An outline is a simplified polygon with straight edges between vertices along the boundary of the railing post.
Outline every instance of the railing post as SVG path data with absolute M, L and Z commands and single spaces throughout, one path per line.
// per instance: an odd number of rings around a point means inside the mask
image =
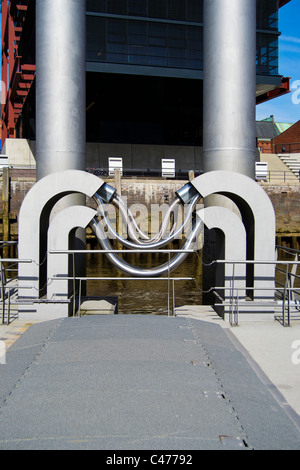
M 8 303 L 7 318 L 7 325 L 11 324 L 10 323 L 10 300 L 11 292 L 9 287 L 8 290 Z
M 168 255 L 168 318 L 170 315 L 170 252 Z
M 81 304 L 81 281 L 83 280 L 79 279 L 79 294 L 78 309 L 78 315 L 80 318 L 81 314 L 81 308 L 80 310 Z
M 288 326 L 290 326 L 290 307 L 291 291 L 291 276 L 289 272 L 288 275 Z
M 288 281 L 289 283 L 289 265 L 288 262 L 286 266 L 285 281 L 284 286 L 283 305 L 282 315 L 283 319 L 283 326 L 286 326 L 285 318 L 286 302 L 287 293 L 289 297 Z M 288 302 L 289 304 L 289 299 Z
M 235 323 L 236 327 L 238 325 L 239 305 L 239 291 L 240 290 L 236 289 L 237 294 L 236 297 L 236 304 L 235 319 Z
M 234 310 L 234 289 L 235 271 L 235 263 L 232 263 L 232 281 L 231 298 L 231 307 L 230 322 L 231 326 L 233 326 Z M 225 299 L 226 301 L 226 297 L 225 295 Z
M 1 269 L 1 290 L 2 308 L 2 324 L 6 323 L 5 322 L 5 305 L 4 280 L 4 270 L 2 261 L 0 261 Z
M 75 318 L 76 304 L 76 297 L 75 299 L 76 291 L 76 279 L 75 262 L 75 252 L 73 252 L 72 255 L 73 273 L 73 315 Z
M 173 305 L 172 316 L 175 316 L 175 282 L 173 278 L 172 282 L 173 292 Z
M 297 266 L 296 262 L 299 261 L 299 257 L 298 253 L 296 254 L 294 259 L 295 263 L 292 264 L 292 266 L 290 276 L 290 285 L 291 289 L 295 288 L 294 287 L 297 271 Z M 294 294 L 293 289 L 291 292 L 291 300 L 294 300 Z

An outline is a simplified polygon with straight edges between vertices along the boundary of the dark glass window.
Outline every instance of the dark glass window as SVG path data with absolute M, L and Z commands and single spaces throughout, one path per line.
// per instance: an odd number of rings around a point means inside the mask
M 129 15 L 142 16 L 146 16 L 147 8 L 147 0 L 128 0 L 128 13 Z
M 86 7 L 87 11 L 102 12 L 106 13 L 107 9 L 106 11 L 107 0 L 87 0 L 86 5 Z
M 87 0 L 87 11 L 115 14 L 121 14 L 133 16 L 137 16 L 155 18 L 168 19 L 184 21 L 202 22 L 203 0 Z
M 278 0 L 257 0 L 257 29 L 261 29 L 276 30 L 278 29 Z
M 173 19 L 181 20 L 185 20 L 186 18 L 186 0 L 168 0 L 168 18 Z
M 203 0 L 195 1 L 194 0 L 190 1 L 189 0 L 187 1 L 186 10 L 186 19 L 189 21 L 198 22 L 202 23 L 203 21 Z
M 116 14 L 126 14 L 126 0 L 107 0 L 107 13 Z
M 270 35 L 261 33 L 257 35 L 257 55 L 256 59 L 257 73 L 264 75 L 278 75 L 278 39 L 277 35 Z
M 105 61 L 106 59 L 105 48 L 106 50 L 106 23 L 105 19 L 97 17 L 91 17 L 87 17 L 87 60 L 92 61 Z
M 166 8 L 167 4 L 167 0 L 148 0 L 148 15 L 149 17 L 160 18 L 166 18 L 166 14 L 167 10 Z
M 87 18 L 87 60 L 91 61 L 141 65 L 162 66 L 202 70 L 203 66 L 203 0 L 87 0 L 87 11 L 100 13 L 100 15 L 93 17 L 90 12 Z M 268 75 L 278 75 L 278 0 L 257 0 L 257 73 Z M 192 26 L 189 22 L 199 22 L 199 26 Z M 138 18 L 147 18 L 147 15 L 153 21 L 146 21 Z M 124 15 L 124 19 L 113 18 L 117 15 Z M 102 12 L 112 17 L 101 17 Z M 131 19 L 127 16 L 137 16 L 136 20 Z M 156 22 L 154 18 L 158 18 L 161 20 Z

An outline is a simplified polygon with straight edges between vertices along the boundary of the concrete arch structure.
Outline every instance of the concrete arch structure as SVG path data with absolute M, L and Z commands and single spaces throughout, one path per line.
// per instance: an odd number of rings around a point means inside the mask
M 76 193 L 85 195 L 91 197 L 104 185 L 104 181 L 96 176 L 86 172 L 78 170 L 68 170 L 51 174 L 43 178 L 35 184 L 27 194 L 22 204 L 19 215 L 19 258 L 33 261 L 29 264 L 20 264 L 19 269 L 19 297 L 26 299 L 38 299 L 44 292 L 44 288 L 47 281 L 47 235 L 50 222 L 50 215 L 52 210 L 56 203 L 68 194 Z
M 247 244 L 247 260 L 260 261 L 275 261 L 275 246 L 276 224 L 275 214 L 273 206 L 268 196 L 262 188 L 252 179 L 244 175 L 235 172 L 223 171 L 214 171 L 203 174 L 190 182 L 199 193 L 204 198 L 214 194 L 220 194 L 229 198 L 236 204 L 241 214 L 241 218 L 246 230 Z M 254 300 L 259 299 L 274 299 L 274 294 L 273 290 L 275 286 L 275 266 L 271 264 L 256 264 L 253 268 L 253 272 L 248 268 L 248 280 L 254 289 L 253 296 Z M 226 223 L 225 219 L 222 215 L 221 225 Z
M 48 252 L 59 250 L 67 250 L 72 248 L 72 236 L 74 239 L 74 231 L 77 227 L 86 228 L 87 226 L 96 214 L 96 210 L 94 210 L 85 206 L 72 206 L 64 209 L 56 215 L 49 225 L 48 234 Z M 53 277 L 59 275 L 63 277 L 69 276 L 69 258 L 68 254 L 54 254 L 48 253 L 47 274 L 47 278 L 50 282 L 47 288 L 47 298 L 50 300 L 54 298 L 57 300 L 62 299 L 67 300 L 70 296 L 68 280 L 54 280 L 50 281 Z
M 212 287 L 225 287 L 225 300 L 230 294 L 232 274 L 232 261 L 240 262 L 235 266 L 236 287 L 240 289 L 238 297 L 245 298 L 245 289 L 253 288 L 253 300 L 274 301 L 275 273 L 275 264 L 260 264 L 255 261 L 275 261 L 275 213 L 270 199 L 261 187 L 249 177 L 234 172 L 222 171 L 213 171 L 197 177 L 178 191 L 177 195 L 183 203 L 188 203 L 200 195 L 205 198 L 214 194 L 226 196 L 239 208 L 240 216 L 230 209 L 215 205 L 197 211 L 196 223 L 187 241 L 192 244 L 196 232 L 204 223 L 209 230 L 214 229 L 223 235 L 218 240 L 218 255 L 214 260 L 224 260 L 228 262 L 224 267 L 220 265 L 216 282 Z M 84 228 L 95 219 L 96 211 L 81 205 L 70 204 L 56 212 L 57 205 L 68 195 L 72 195 L 73 202 L 76 194 L 92 197 L 96 195 L 107 202 L 116 197 L 115 189 L 106 184 L 103 180 L 91 174 L 78 170 L 69 170 L 47 175 L 31 189 L 23 201 L 19 216 L 19 259 L 32 260 L 30 264 L 19 264 L 19 297 L 23 300 L 40 302 L 39 311 L 49 311 L 49 304 L 44 304 L 39 300 L 47 293 L 48 302 L 54 298 L 66 302 L 69 294 L 67 283 L 63 284 L 62 280 L 49 283 L 49 279 L 56 275 L 69 275 L 68 255 L 56 255 L 54 260 L 49 258 L 49 250 L 66 250 L 70 248 L 70 237 L 78 227 Z M 254 261 L 253 270 L 246 270 L 244 260 Z M 133 267 L 136 276 L 143 277 L 143 270 L 137 267 Z M 120 270 L 125 267 L 121 263 Z M 62 309 L 64 313 L 66 317 L 66 309 Z M 151 249 L 151 243 L 146 245 Z M 158 267 L 159 274 L 162 267 Z M 29 310 L 25 305 L 24 310 Z
M 246 258 L 246 230 L 239 216 L 227 208 L 214 206 L 216 207 L 208 207 L 197 211 L 197 215 L 202 219 L 205 225 L 209 230 L 213 229 L 217 230 L 219 253 L 220 259 L 244 261 Z M 230 298 L 232 285 L 233 266 L 229 264 L 225 265 L 218 265 L 216 275 L 216 287 L 225 287 L 217 293 L 226 300 Z M 235 277 L 234 286 L 238 290 L 238 297 L 245 299 L 246 291 L 246 264 L 239 264 L 235 266 L 234 277 Z

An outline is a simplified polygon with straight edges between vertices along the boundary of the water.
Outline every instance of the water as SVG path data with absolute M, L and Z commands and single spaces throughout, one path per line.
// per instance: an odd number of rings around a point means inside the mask
M 168 282 L 164 280 L 150 280 L 137 279 L 128 281 L 123 279 L 127 275 L 118 271 L 103 254 L 93 253 L 88 256 L 87 263 L 87 277 L 118 277 L 118 280 L 112 280 L 98 281 L 91 280 L 87 282 L 87 296 L 109 296 L 118 297 L 118 312 L 121 314 L 157 314 L 166 315 L 168 312 Z M 172 277 L 193 277 L 197 281 L 175 281 L 175 306 L 190 305 L 198 305 L 202 303 L 202 299 L 201 292 L 198 286 L 202 283 L 202 264 L 196 254 L 191 254 L 184 263 L 171 274 Z M 148 268 L 160 265 L 168 260 L 168 255 L 143 253 L 139 254 L 123 255 L 127 261 L 141 268 Z M 172 283 L 170 283 L 170 308 L 172 305 Z
M 282 261 L 295 261 L 296 252 L 288 249 L 280 248 L 278 255 L 278 259 Z M 276 276 L 277 286 L 282 288 L 286 280 L 286 265 L 277 266 Z M 300 298 L 299 292 L 300 286 L 300 265 L 298 265 L 296 272 L 291 278 L 294 284 L 295 289 L 297 289 L 297 293 L 295 290 L 293 293 L 295 300 Z M 298 251 L 298 260 L 300 259 Z M 291 266 L 289 270 L 291 272 Z
M 137 279 L 128 281 L 123 279 L 127 275 L 118 271 L 103 254 L 96 253 L 88 254 L 87 261 L 87 277 L 118 277 L 118 280 L 93 281 L 93 280 L 87 282 L 87 295 L 91 296 L 106 297 L 118 297 L 118 310 L 120 314 L 155 314 L 166 315 L 168 312 L 168 282 L 164 280 L 154 280 L 150 281 L 141 279 Z M 175 281 L 175 306 L 190 305 L 202 305 L 202 295 L 199 286 L 202 286 L 202 261 L 196 253 L 190 255 L 184 263 L 171 274 L 172 277 L 193 277 L 196 281 Z M 141 254 L 122 255 L 127 261 L 141 268 L 148 268 L 159 265 L 167 261 L 167 255 L 159 254 L 150 254 L 145 253 Z M 285 274 L 278 271 L 276 273 L 276 281 L 284 284 Z M 295 281 L 295 287 L 299 289 L 300 285 L 300 265 L 297 272 L 298 276 Z M 280 259 L 290 259 L 289 255 L 280 252 Z M 172 306 L 172 283 L 170 286 L 170 309 Z

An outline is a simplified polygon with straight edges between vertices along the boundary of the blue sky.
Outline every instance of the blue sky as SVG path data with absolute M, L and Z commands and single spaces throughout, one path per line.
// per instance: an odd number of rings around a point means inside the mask
M 300 18 L 300 0 L 290 0 L 292 1 L 280 9 L 279 16 L 279 27 L 281 34 L 279 41 L 279 74 L 287 77 L 291 77 L 291 86 L 296 87 L 288 94 L 257 106 L 257 120 L 263 119 L 273 114 L 276 122 L 297 122 L 300 118 L 300 28 L 299 24 Z

